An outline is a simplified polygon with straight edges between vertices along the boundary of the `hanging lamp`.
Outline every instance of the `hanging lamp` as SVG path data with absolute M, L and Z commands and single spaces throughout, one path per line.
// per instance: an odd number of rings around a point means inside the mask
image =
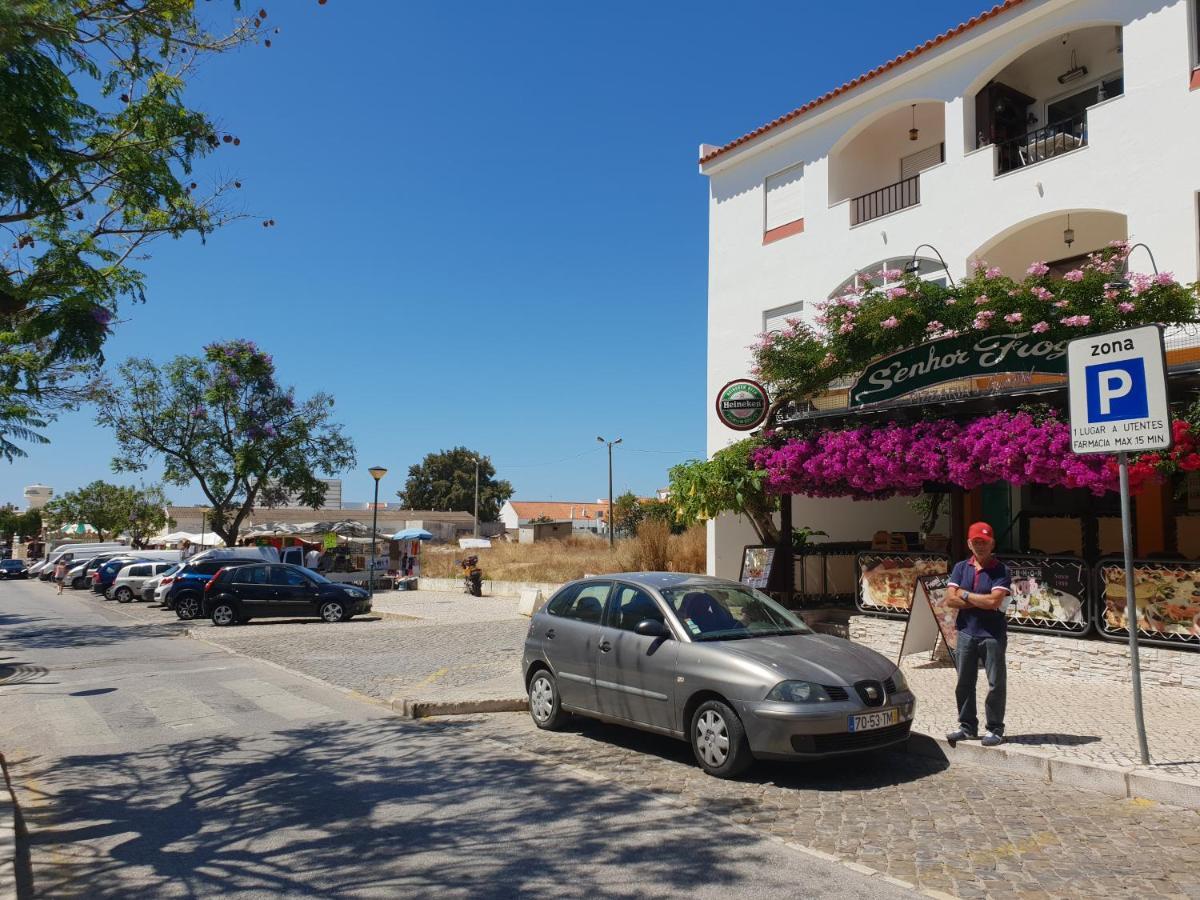
M 1075 233 L 1070 223 L 1070 215 L 1068 212 L 1067 217 L 1067 226 L 1063 232 L 1063 239 L 1065 244 L 1069 247 L 1072 245 L 1075 239 Z
M 912 104 L 912 126 L 908 133 L 910 141 L 917 141 L 919 136 L 919 130 L 916 125 L 915 116 L 916 104 Z

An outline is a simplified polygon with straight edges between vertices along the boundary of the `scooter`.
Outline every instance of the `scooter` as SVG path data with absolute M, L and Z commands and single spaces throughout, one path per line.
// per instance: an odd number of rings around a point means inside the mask
M 470 556 L 458 561 L 458 564 L 463 571 L 465 592 L 469 595 L 477 597 L 482 597 L 482 584 L 483 574 L 478 564 L 478 556 Z

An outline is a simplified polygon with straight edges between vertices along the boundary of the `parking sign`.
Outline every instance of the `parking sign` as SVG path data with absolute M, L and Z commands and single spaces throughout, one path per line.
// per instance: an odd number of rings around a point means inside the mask
M 1160 326 L 1148 326 L 1075 339 L 1068 343 L 1068 383 L 1072 448 L 1074 453 L 1133 453 L 1170 448 L 1172 440 L 1166 382 L 1165 350 Z

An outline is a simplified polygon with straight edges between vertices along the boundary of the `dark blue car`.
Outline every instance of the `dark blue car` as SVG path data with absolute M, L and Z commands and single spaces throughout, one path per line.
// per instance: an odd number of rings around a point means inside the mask
M 10 559 L 0 560 L 0 577 L 7 578 L 17 578 L 22 579 L 27 578 L 27 574 L 25 562 L 21 560 Z
M 91 574 L 91 588 L 93 592 L 104 594 L 114 581 L 122 568 L 135 562 L 141 561 L 141 557 L 131 556 L 115 556 L 101 563 Z
M 190 620 L 200 615 L 205 586 L 215 573 L 224 567 L 250 563 L 263 563 L 262 555 L 252 557 L 240 558 L 212 558 L 186 564 L 176 573 L 163 598 L 163 608 L 174 609 L 179 619 Z

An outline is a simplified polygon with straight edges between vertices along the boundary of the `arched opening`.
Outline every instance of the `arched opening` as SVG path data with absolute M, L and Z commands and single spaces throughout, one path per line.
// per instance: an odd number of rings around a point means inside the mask
M 920 201 L 920 172 L 944 161 L 945 105 L 942 101 L 925 101 L 901 105 L 879 116 L 830 153 L 829 166 L 829 196 L 831 204 L 850 200 L 850 225 L 855 225 L 914 205 Z
M 939 260 L 922 257 L 913 258 L 906 256 L 882 260 L 861 268 L 838 285 L 829 295 L 830 299 L 847 295 L 857 295 L 868 289 L 868 279 L 871 287 L 885 290 L 890 287 L 902 285 L 904 274 L 912 272 L 923 281 L 930 281 L 944 286 L 948 285 L 948 274 L 945 267 Z
M 977 250 L 974 257 L 1000 269 L 1005 274 L 1018 279 L 1023 278 L 1029 265 L 1037 260 L 1050 263 L 1052 273 L 1059 275 L 1077 267 L 1085 261 L 1088 254 L 1101 250 L 1115 240 L 1126 240 L 1128 236 L 1126 216 L 1116 212 L 1100 210 L 1062 210 L 1022 222 L 992 239 Z
M 995 145 L 997 176 L 1083 147 L 1088 143 L 1087 110 L 1098 103 L 1123 94 L 1123 37 L 1120 25 L 1097 25 L 1058 35 L 1031 48 L 1006 65 L 974 95 L 974 134 L 968 137 L 968 148 Z

